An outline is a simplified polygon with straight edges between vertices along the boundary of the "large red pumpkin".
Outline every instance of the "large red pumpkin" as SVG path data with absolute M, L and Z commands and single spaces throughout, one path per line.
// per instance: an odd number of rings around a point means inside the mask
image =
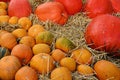
M 93 18 L 99 15 L 108 13 L 112 13 L 113 12 L 113 8 L 110 0 L 87 0 L 85 4 L 85 8 L 84 9 L 87 15 L 91 18 Z
M 8 7 L 8 15 L 11 16 L 16 16 L 20 18 L 22 17 L 26 17 L 30 15 L 32 11 L 32 9 L 28 0 L 11 0 Z
M 39 20 L 46 21 L 48 20 L 62 25 L 66 23 L 68 18 L 67 12 L 65 11 L 64 7 L 61 3 L 57 2 L 48 2 L 44 3 L 38 6 L 36 10 L 35 9 L 35 13 L 39 19 Z
M 107 15 L 102 15 L 97 17 L 93 19 L 87 27 L 85 33 L 85 38 L 88 45 L 92 48 L 97 50 L 104 51 L 111 53 L 115 53 L 112 55 L 115 55 L 120 56 L 119 49 L 120 51 L 120 18 L 118 18 L 114 16 L 106 14 Z
M 111 0 L 113 8 L 115 12 L 120 12 L 120 0 Z
M 61 3 L 64 5 L 64 6 L 69 15 L 73 15 L 81 11 L 82 7 L 82 0 L 54 0 Z

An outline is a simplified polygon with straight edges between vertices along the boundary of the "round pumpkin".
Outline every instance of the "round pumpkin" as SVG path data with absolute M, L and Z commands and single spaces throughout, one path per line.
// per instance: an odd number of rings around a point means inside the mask
M 22 64 L 23 65 L 28 64 L 31 59 L 33 55 L 32 51 L 30 47 L 24 44 L 20 44 L 16 45 L 13 49 L 12 48 L 11 55 L 15 55 L 14 56 L 18 57 Z
M 55 61 L 60 62 L 60 60 L 66 56 L 65 52 L 64 52 L 59 49 L 56 49 L 52 51 L 51 54 L 53 55 L 51 55 Z
M 94 69 L 98 78 L 100 79 L 98 80 L 108 80 L 106 79 L 111 80 L 120 80 L 120 70 L 116 65 L 109 61 L 103 60 L 99 60 L 101 61 L 96 62 L 94 66 Z
M 0 16 L 3 15 L 7 15 L 7 11 L 4 9 L 0 9 Z
M 0 9 L 7 9 L 7 7 L 8 7 L 6 2 L 0 2 Z
M 32 49 L 34 54 L 35 55 L 41 53 L 45 53 L 49 54 L 51 50 L 50 51 L 50 46 L 46 44 L 38 44 L 34 45 Z
M 39 20 L 46 21 L 50 20 L 51 21 L 62 25 L 66 23 L 68 18 L 68 15 L 64 7 L 61 3 L 57 2 L 48 2 L 41 4 L 36 8 L 35 13 L 39 19 Z
M 33 57 L 30 62 L 30 66 L 39 72 L 39 73 L 44 74 L 48 73 L 54 69 L 54 67 L 55 67 L 53 58 L 48 54 L 44 53 L 39 53 L 41 54 L 38 54 L 34 56 Z
M 6 48 L 2 47 L 0 47 L 0 59 L 5 56 L 10 55 L 10 51 Z
M 39 33 L 36 37 L 36 43 L 45 43 L 50 45 L 53 41 L 54 37 L 54 36 L 51 32 L 47 31 Z
M 27 45 L 31 47 L 33 47 L 35 44 L 35 39 L 33 37 L 29 36 L 25 36 L 21 38 L 19 42 L 19 43 Z
M 0 16 L 0 24 L 8 23 L 10 17 L 7 15 L 4 15 Z
M 31 27 L 32 23 L 30 19 L 27 17 L 22 17 L 18 20 L 18 24 L 24 29 L 27 30 Z
M 9 24 L 13 24 L 13 25 L 18 23 L 19 18 L 15 16 L 11 17 L 9 20 Z
M 72 58 L 76 60 L 75 61 L 79 64 L 91 64 L 92 60 L 92 55 L 88 50 L 84 48 L 79 48 L 81 49 L 74 50 L 72 53 Z
M 17 37 L 15 38 L 20 38 L 26 36 L 27 35 L 27 31 L 24 29 L 18 29 L 20 28 L 16 29 L 13 31 L 12 32 L 13 35 Z
M 17 43 L 16 39 L 14 35 L 10 33 L 6 33 L 2 35 L 0 39 L 0 42 L 1 46 L 5 47 L 11 50 Z
M 92 67 L 89 66 L 84 64 L 80 64 L 82 65 L 78 65 L 77 70 L 81 75 L 86 75 L 87 76 L 94 75 L 94 69 L 93 71 Z
M 36 24 L 34 25 L 28 29 L 28 35 L 34 37 L 35 39 L 38 34 L 39 33 L 46 31 L 45 30 L 43 26 L 38 24 Z
M 15 75 L 15 80 L 38 80 L 37 72 L 35 70 L 28 66 L 24 66 L 18 70 Z
M 14 56 L 7 56 L 3 57 L 0 61 L 0 79 L 3 80 L 14 80 L 16 72 L 18 71 L 21 66 L 21 65 L 18 58 Z
M 62 59 L 61 58 L 60 65 L 67 68 L 71 71 L 75 71 L 76 67 L 76 63 L 74 59 L 70 57 L 66 57 Z
M 8 32 L 4 30 L 0 30 L 0 39 L 2 35 L 6 33 L 8 33 Z
M 61 37 L 62 38 L 58 38 L 56 41 L 55 46 L 57 49 L 60 49 L 67 53 L 68 52 L 73 49 L 75 48 L 75 46 L 69 39 Z
M 55 69 L 51 72 L 50 78 L 51 76 L 51 80 L 72 80 L 72 75 L 70 71 L 68 71 L 70 70 L 65 67 L 59 67 Z

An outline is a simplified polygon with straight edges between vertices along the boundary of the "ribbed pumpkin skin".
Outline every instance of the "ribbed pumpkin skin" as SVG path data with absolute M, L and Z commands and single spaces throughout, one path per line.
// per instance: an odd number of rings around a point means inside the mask
M 18 57 L 22 64 L 23 65 L 29 64 L 28 63 L 31 59 L 33 55 L 32 51 L 30 47 L 24 44 L 20 44 L 16 45 L 13 49 L 12 48 L 11 55 L 15 55 L 14 56 Z
M 14 56 L 7 56 L 3 57 L 0 61 L 0 80 L 14 80 L 16 72 L 18 71 L 21 66 L 20 62 L 18 58 Z
M 10 55 L 10 53 L 8 49 L 3 47 L 0 47 L 0 59 L 5 56 Z
M 35 70 L 28 66 L 23 66 L 23 67 L 19 69 L 16 73 L 15 78 L 15 80 L 38 80 L 37 72 Z
M 11 33 L 6 33 L 2 35 L 0 39 L 0 42 L 1 46 L 5 47 L 11 50 L 17 43 L 15 36 Z
M 48 21 L 48 20 L 62 25 L 66 23 L 68 18 L 68 15 L 65 9 L 64 8 L 64 7 L 61 3 L 57 2 L 47 2 L 45 3 L 40 5 L 36 8 L 35 13 L 39 19 L 40 20 L 44 21 Z

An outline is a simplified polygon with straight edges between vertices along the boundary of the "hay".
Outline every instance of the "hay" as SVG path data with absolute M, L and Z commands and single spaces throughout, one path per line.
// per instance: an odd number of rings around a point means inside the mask
M 120 67 L 120 59 L 109 57 L 111 56 L 107 56 L 107 53 L 102 51 L 97 51 L 93 49 L 92 49 L 85 43 L 84 34 L 86 27 L 89 23 L 92 20 L 87 17 L 86 17 L 85 13 L 81 12 L 73 16 L 69 17 L 69 18 L 66 24 L 62 26 L 51 22 L 49 21 L 43 22 L 38 20 L 38 18 L 33 14 L 31 14 L 29 18 L 30 18 L 34 25 L 35 24 L 39 24 L 44 26 L 46 30 L 47 30 L 53 33 L 55 37 L 55 38 L 51 46 L 52 49 L 55 49 L 54 43 L 55 45 L 55 40 L 60 37 L 65 37 L 71 40 L 77 47 L 74 49 L 77 49 L 83 47 L 88 49 L 93 55 L 93 60 L 91 65 L 89 66 L 93 67 L 94 63 L 100 60 L 105 59 L 103 60 L 108 60 L 112 62 L 119 67 Z M 73 79 L 74 80 L 98 80 L 96 76 L 94 75 L 96 74 L 90 75 L 92 76 L 88 76 L 80 75 L 77 71 L 72 73 Z M 10 32 L 11 32 L 15 29 L 21 27 L 18 25 L 10 25 L 5 23 L 5 24 L 0 25 L 0 29 L 9 31 Z M 30 0 L 31 5 L 33 8 L 33 12 L 38 5 L 48 1 L 51 1 L 49 0 Z M 49 73 L 45 75 L 40 75 L 39 73 L 39 80 L 50 80 L 49 75 L 50 77 Z M 120 14 L 118 13 L 116 14 L 112 14 L 118 17 L 120 17 Z M 59 64 L 57 64 L 55 65 L 59 66 Z M 71 53 L 71 52 L 72 51 L 68 52 Z

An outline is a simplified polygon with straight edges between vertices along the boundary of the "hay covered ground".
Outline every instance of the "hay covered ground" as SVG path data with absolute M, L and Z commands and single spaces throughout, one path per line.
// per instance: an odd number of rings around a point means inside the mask
M 93 61 L 91 65 L 89 65 L 93 67 L 94 63 L 99 60 L 106 59 L 104 60 L 108 60 L 112 62 L 119 67 L 120 67 L 120 59 L 111 57 L 112 56 L 107 56 L 107 53 L 106 52 L 98 51 L 92 49 L 88 47 L 88 46 L 85 42 L 84 36 L 84 32 L 87 26 L 91 20 L 87 17 L 86 17 L 85 13 L 81 12 L 79 13 L 77 13 L 77 14 L 70 17 L 69 18 L 66 24 L 62 26 L 51 22 L 49 21 L 45 22 L 39 21 L 37 17 L 33 14 L 31 14 L 29 18 L 32 20 L 33 24 L 39 24 L 43 25 L 46 29 L 54 34 L 55 38 L 55 39 L 50 47 L 54 49 L 55 47 L 54 48 L 55 40 L 59 37 L 65 37 L 69 39 L 77 46 L 76 49 L 82 47 L 84 47 L 88 49 L 93 55 Z M 88 76 L 87 77 L 82 75 L 81 75 L 76 72 L 75 72 L 71 75 L 73 75 L 73 80 L 99 80 L 94 76 L 96 75 Z M 12 31 L 17 28 L 19 28 L 19 25 L 12 25 L 6 24 L 2 24 L 1 26 L 0 24 L 0 29 L 6 30 L 11 32 Z M 33 12 L 35 9 L 38 5 L 51 0 L 30 0 L 30 2 L 33 8 Z M 49 74 L 45 75 L 40 75 L 40 80 L 49 80 Z M 119 17 L 120 17 L 120 14 L 113 14 L 115 15 Z M 71 53 L 71 52 L 72 51 L 68 52 Z

